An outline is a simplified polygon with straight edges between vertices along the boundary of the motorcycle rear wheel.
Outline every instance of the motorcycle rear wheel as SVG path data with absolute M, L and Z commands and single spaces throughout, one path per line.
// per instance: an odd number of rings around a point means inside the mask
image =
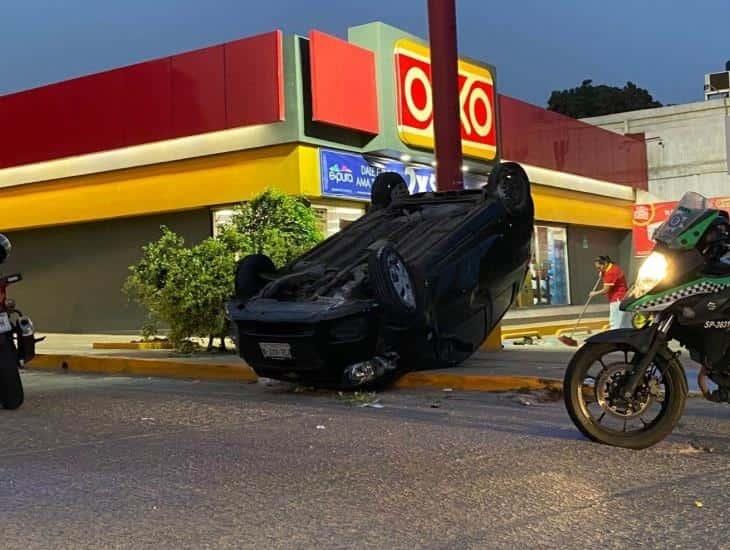
M 628 375 L 631 361 L 638 352 L 629 346 L 610 344 L 593 344 L 587 343 L 573 357 L 566 371 L 564 381 L 564 399 L 569 416 L 578 429 L 590 440 L 609 445 L 633 449 L 643 449 L 656 444 L 669 435 L 677 424 L 683 412 L 687 394 L 686 379 L 682 368 L 675 357 L 669 361 L 659 356 L 647 367 L 646 378 L 630 401 L 623 399 L 618 389 Z M 655 404 L 659 410 L 654 418 L 644 416 Z M 628 429 L 630 423 L 634 428 Z

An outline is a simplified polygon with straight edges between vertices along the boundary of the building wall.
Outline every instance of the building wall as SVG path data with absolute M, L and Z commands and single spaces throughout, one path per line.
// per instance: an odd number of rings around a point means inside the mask
M 160 225 L 165 225 L 182 235 L 188 244 L 194 244 L 211 235 L 211 222 L 209 209 L 199 209 L 181 213 L 158 215 L 13 232 L 7 233 L 13 245 L 12 255 L 3 267 L 4 274 L 19 271 L 24 274 L 24 280 L 9 289 L 9 295 L 16 299 L 19 308 L 33 319 L 39 333 L 56 332 L 89 333 L 138 332 L 145 320 L 145 313 L 130 303 L 120 290 L 128 274 L 128 268 L 140 259 L 142 246 L 160 237 Z
M 727 144 L 728 113 L 730 109 L 730 100 L 721 99 L 675 106 L 644 110 L 590 118 L 585 121 L 622 134 L 644 134 L 647 146 L 647 153 L 649 188 L 647 193 L 638 192 L 637 203 L 678 200 L 687 190 L 693 190 L 711 197 L 730 195 L 730 177 L 728 173 Z
M 646 189 L 646 150 L 643 141 L 630 136 L 621 136 L 586 123 L 527 103 L 511 97 L 500 95 L 499 102 L 502 132 L 502 157 L 522 164 L 544 168 L 559 174 L 568 174 L 640 189 Z
M 110 172 L 106 172 L 0 189 L 0 230 L 6 231 L 118 218 L 187 210 L 248 200 L 268 187 L 275 187 L 289 194 L 319 195 L 319 166 L 316 149 L 296 144 L 289 144 L 229 153 Z

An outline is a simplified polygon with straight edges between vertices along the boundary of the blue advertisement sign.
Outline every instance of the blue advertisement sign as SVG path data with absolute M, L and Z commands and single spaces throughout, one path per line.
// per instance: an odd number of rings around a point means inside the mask
M 385 171 L 391 171 L 400 173 L 408 185 L 411 194 L 436 190 L 434 170 L 429 167 L 407 165 L 401 162 L 385 159 L 378 159 L 366 158 L 361 155 L 325 149 L 320 150 L 321 187 L 323 195 L 364 200 L 370 200 L 372 185 L 377 175 Z

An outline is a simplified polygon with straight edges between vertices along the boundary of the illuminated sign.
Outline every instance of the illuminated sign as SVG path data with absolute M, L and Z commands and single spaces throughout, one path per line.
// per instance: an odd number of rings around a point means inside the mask
M 397 100 L 397 122 L 399 137 L 406 145 L 434 150 L 433 115 L 433 92 L 431 80 L 431 69 L 429 49 L 421 44 L 404 38 L 396 43 L 395 56 Z M 462 146 L 464 155 L 482 160 L 494 160 L 497 155 L 497 134 L 495 92 L 493 78 L 489 69 L 463 61 L 459 61 L 459 94 Z

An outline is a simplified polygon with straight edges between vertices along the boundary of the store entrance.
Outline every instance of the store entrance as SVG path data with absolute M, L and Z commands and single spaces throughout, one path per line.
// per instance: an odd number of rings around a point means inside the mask
M 523 308 L 539 306 L 557 306 L 570 304 L 570 282 L 568 256 L 567 231 L 565 227 L 542 225 L 535 226 L 532 259 L 520 294 L 517 301 L 517 307 Z
M 597 274 L 593 265 L 594 258 L 600 255 L 608 255 L 618 262 L 626 271 L 629 267 L 631 234 L 627 231 L 579 226 L 563 226 L 540 224 L 535 226 L 532 260 L 522 288 L 515 305 L 516 308 L 525 308 L 574 305 L 583 303 L 596 281 Z

